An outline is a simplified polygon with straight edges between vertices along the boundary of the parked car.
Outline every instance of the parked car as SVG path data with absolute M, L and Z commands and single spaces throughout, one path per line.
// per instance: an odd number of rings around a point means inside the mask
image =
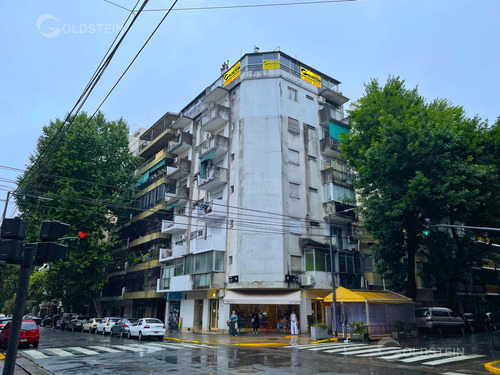
M 475 332 L 484 331 L 487 329 L 485 319 L 481 317 L 481 315 L 473 313 L 464 313 L 462 316 L 466 325 L 466 330 L 471 333 Z
M 500 313 L 496 312 L 488 312 L 484 314 L 487 327 L 488 330 L 496 330 L 500 328 Z
M 4 329 L 5 325 L 12 320 L 12 318 L 2 317 L 4 318 L 0 318 L 0 332 Z
M 138 320 L 134 318 L 122 318 L 111 327 L 110 336 L 118 335 L 120 337 L 126 337 L 128 336 L 129 328 Z
M 42 320 L 40 325 L 43 327 L 52 326 L 53 324 L 53 316 L 46 315 Z
M 96 331 L 97 327 L 97 326 L 102 320 L 102 318 L 91 318 L 83 323 L 82 328 L 82 332 L 87 332 L 92 333 Z
M 415 313 L 417 326 L 420 330 L 436 331 L 440 336 L 445 331 L 457 331 L 461 333 L 465 333 L 465 324 L 464 320 L 450 309 L 438 307 L 424 307 L 415 309 Z
M 37 348 L 39 344 L 39 330 L 38 326 L 35 321 L 31 320 L 23 320 L 22 322 L 20 335 L 19 340 L 19 346 L 24 345 L 28 346 L 31 344 L 35 348 Z M 12 322 L 8 322 L 0 334 L 0 346 L 6 348 L 9 339 L 11 328 Z
M 142 340 L 147 337 L 155 337 L 162 341 L 165 333 L 165 326 L 161 320 L 153 318 L 141 318 L 136 321 L 133 325 L 129 327 L 129 331 L 127 335 L 128 338 L 134 337 L 138 337 L 139 340 Z
M 83 327 L 83 322 L 89 319 L 89 316 L 85 315 L 77 315 L 67 323 L 66 328 L 67 331 L 73 331 L 71 332 L 78 331 L 82 331 Z
M 57 324 L 57 328 L 62 329 L 60 330 L 65 330 L 68 323 L 68 322 L 74 318 L 75 314 L 71 313 L 63 313 Z
M 106 335 L 106 334 L 110 333 L 112 326 L 122 318 L 116 317 L 106 317 L 102 319 L 102 320 L 97 326 L 95 333 L 98 334 Z
M 23 320 L 34 320 L 37 324 L 39 326 L 41 325 L 42 319 L 41 317 L 28 315 L 24 315 L 23 318 Z

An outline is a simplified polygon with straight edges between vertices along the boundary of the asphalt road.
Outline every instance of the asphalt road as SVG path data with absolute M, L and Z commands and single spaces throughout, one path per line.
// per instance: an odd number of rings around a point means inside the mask
M 40 346 L 36 349 L 20 349 L 20 354 L 47 370 L 55 374 L 114 374 L 165 374 L 169 373 L 192 374 L 321 374 L 398 375 L 435 374 L 459 375 L 488 373 L 483 368 L 486 356 L 439 366 L 424 366 L 421 361 L 383 360 L 375 357 L 381 353 L 361 357 L 362 351 L 373 349 L 373 346 L 348 346 L 336 347 L 334 343 L 323 346 L 310 346 L 259 348 L 228 346 L 214 346 L 174 341 L 140 341 L 76 332 L 63 332 L 49 328 L 41 328 Z M 435 360 L 435 354 L 429 353 L 429 361 Z M 392 349 L 383 349 L 388 351 L 392 354 Z M 333 350 L 337 352 L 327 352 Z

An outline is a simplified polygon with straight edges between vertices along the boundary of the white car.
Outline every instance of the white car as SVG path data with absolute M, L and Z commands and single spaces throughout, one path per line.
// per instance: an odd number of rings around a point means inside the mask
M 97 325 L 95 333 L 105 335 L 110 333 L 111 329 L 112 326 L 122 318 L 116 317 L 104 317 L 101 322 Z
M 92 318 L 83 322 L 82 331 L 82 332 L 86 332 L 87 331 L 90 333 L 94 332 L 96 330 L 97 326 L 101 321 L 103 319 L 99 318 Z
M 147 337 L 155 337 L 162 341 L 165 333 L 165 326 L 161 320 L 153 318 L 141 318 L 136 321 L 133 325 L 129 327 L 129 331 L 127 335 L 128 338 L 134 337 L 138 337 L 139 340 L 142 340 Z

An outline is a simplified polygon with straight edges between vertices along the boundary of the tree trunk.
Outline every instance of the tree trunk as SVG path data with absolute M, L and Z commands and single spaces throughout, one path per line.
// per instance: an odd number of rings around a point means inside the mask
M 407 273 L 407 281 L 406 296 L 414 300 L 416 299 L 417 291 L 415 272 L 415 261 L 416 257 L 417 245 L 416 241 L 410 239 L 408 242 Z
M 95 310 L 98 317 L 101 317 L 102 315 L 102 307 L 99 298 L 94 298 L 93 301 Z

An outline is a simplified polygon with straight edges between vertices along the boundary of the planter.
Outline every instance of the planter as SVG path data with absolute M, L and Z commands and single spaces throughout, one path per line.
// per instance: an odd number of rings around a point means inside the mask
M 357 334 L 351 333 L 351 340 L 354 341 L 366 341 L 368 338 L 368 334 L 366 333 L 361 334 Z
M 328 338 L 328 333 L 327 328 L 316 326 L 312 326 L 310 327 L 311 333 L 311 337 L 313 341 L 317 341 L 319 340 Z

